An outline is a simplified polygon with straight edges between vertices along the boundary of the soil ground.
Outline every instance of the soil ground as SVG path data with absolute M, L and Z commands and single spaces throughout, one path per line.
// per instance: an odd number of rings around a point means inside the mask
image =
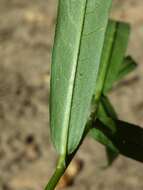
M 48 109 L 50 57 L 55 25 L 57 4 L 55 0 L 0 0 L 0 190 L 42 190 L 53 170 L 56 160 L 56 154 L 50 141 L 49 134 L 49 122 Z M 143 126 L 143 56 L 143 0 L 114 0 L 112 13 L 112 17 L 118 19 L 129 22 L 132 27 L 132 32 L 128 52 L 132 54 L 135 59 L 139 64 L 137 70 L 114 88 L 113 92 L 110 95 L 111 99 L 116 107 L 121 119 L 139 124 Z M 100 145 L 87 137 L 76 157 L 83 162 L 83 168 L 70 187 L 65 189 L 72 190 L 76 189 L 83 190 L 143 190 L 143 165 L 137 162 L 124 157 L 120 156 L 110 168 L 106 170 L 100 169 L 106 162 L 104 148 Z

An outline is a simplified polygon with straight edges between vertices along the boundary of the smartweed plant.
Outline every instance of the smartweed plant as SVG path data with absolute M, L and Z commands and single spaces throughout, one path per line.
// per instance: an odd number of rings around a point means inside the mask
M 111 0 L 59 0 L 57 22 L 52 57 L 50 101 L 50 120 L 51 138 L 54 145 L 59 156 L 59 160 L 55 172 L 44 190 L 53 190 L 78 150 L 85 137 L 88 135 L 105 146 L 109 165 L 113 164 L 112 163 L 119 154 L 132 158 L 139 161 L 143 161 L 143 129 L 132 124 L 119 120 L 117 114 L 108 98 L 108 93 L 115 84 L 136 68 L 136 64 L 130 56 L 125 56 L 129 38 L 130 28 L 129 24 L 109 19 L 109 15 L 111 4 Z

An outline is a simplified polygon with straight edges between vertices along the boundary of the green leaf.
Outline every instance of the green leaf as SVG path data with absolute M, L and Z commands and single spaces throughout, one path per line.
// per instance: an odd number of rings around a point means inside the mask
M 65 155 L 71 153 L 75 150 L 79 143 L 81 139 L 84 132 L 86 122 L 89 115 L 90 109 L 90 104 L 95 87 L 97 76 L 103 45 L 104 39 L 108 18 L 109 11 L 111 3 L 111 0 L 59 0 L 58 17 L 52 58 L 51 79 L 50 106 L 50 124 L 51 128 L 52 140 L 59 154 Z
M 104 44 L 102 54 L 101 61 L 99 69 L 97 81 L 96 85 L 95 96 L 95 103 L 96 105 L 99 101 L 100 97 L 103 92 L 105 93 L 107 91 L 112 87 L 114 82 L 116 81 L 119 75 L 123 74 L 123 69 L 127 70 L 128 69 L 129 71 L 129 68 L 121 66 L 124 64 L 122 64 L 124 56 L 127 46 L 128 42 L 129 34 L 130 29 L 128 24 L 122 22 L 118 22 L 113 20 L 109 20 L 105 36 Z M 131 64 L 130 62 L 130 66 L 132 65 L 133 67 L 133 63 Z M 127 58 L 126 61 L 127 63 Z
M 104 87 L 105 80 L 108 70 L 108 69 L 110 62 L 110 57 L 113 50 L 113 48 L 115 40 L 116 31 L 117 27 L 117 22 L 112 20 L 109 20 L 108 23 L 105 35 L 104 44 L 102 52 L 101 61 L 98 74 L 97 81 L 96 81 L 95 98 L 94 96 L 95 101 L 93 102 L 95 105 L 96 107 L 98 104 Z
M 118 76 L 119 71 L 121 67 L 121 65 L 123 61 L 125 53 L 127 48 L 129 36 L 130 30 L 130 28 L 128 24 L 120 22 L 119 21 L 117 25 L 116 34 L 114 40 L 114 44 L 112 50 L 113 50 L 110 57 L 110 63 L 108 69 L 108 73 L 105 80 L 104 90 L 104 94 L 112 88 L 114 81 L 116 81 L 116 80 Z
M 131 58 L 133 57 L 128 56 L 126 57 L 125 57 L 120 69 L 120 70 L 118 74 L 118 76 L 116 80 L 118 81 L 123 79 L 126 75 L 133 71 L 134 71 L 134 68 L 135 70 L 137 66 L 136 62 Z
M 111 129 L 106 126 L 98 120 L 97 120 L 94 125 L 94 128 L 90 131 L 90 135 L 96 140 L 96 136 L 94 136 L 94 132 L 95 134 L 98 129 L 102 135 L 106 137 L 108 141 L 112 142 L 112 144 L 119 152 L 121 154 L 125 156 L 141 162 L 143 162 L 143 128 L 139 127 L 139 126 L 122 121 L 116 120 L 114 120 L 116 124 L 117 128 L 116 133 L 112 133 Z M 113 150 L 110 145 L 109 143 L 105 145 L 107 146 L 112 150 Z M 101 143 L 104 145 L 106 144 L 105 143 Z

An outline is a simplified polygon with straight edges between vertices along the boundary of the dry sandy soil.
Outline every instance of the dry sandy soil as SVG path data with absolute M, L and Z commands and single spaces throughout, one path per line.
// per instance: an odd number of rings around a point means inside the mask
M 53 39 L 56 16 L 56 9 L 57 5 L 55 0 L 0 0 L 0 190 L 42 190 L 53 170 L 56 160 L 56 154 L 51 144 L 49 136 L 48 111 L 49 79 L 49 75 L 51 48 Z M 121 118 L 139 124 L 143 126 L 143 54 L 143 0 L 114 0 L 114 4 L 112 12 L 112 17 L 131 23 L 132 31 L 128 52 L 132 54 L 139 64 L 138 69 L 132 74 L 114 88 L 110 96 Z M 80 159 L 83 163 L 83 168 L 80 173 L 76 178 L 71 186 L 65 189 L 72 190 L 76 189 L 83 190 L 143 190 L 143 165 L 137 162 L 124 157 L 120 156 L 110 168 L 104 171 L 100 168 L 106 163 L 105 157 L 104 148 L 87 137 L 76 157 Z

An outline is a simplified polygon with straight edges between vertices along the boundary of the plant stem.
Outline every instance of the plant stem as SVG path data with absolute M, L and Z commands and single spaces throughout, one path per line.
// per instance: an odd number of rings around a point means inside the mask
M 64 173 L 65 169 L 66 168 L 56 168 L 56 169 L 53 175 L 49 181 L 45 189 L 46 190 L 54 190 L 57 184 Z
M 50 179 L 47 185 L 44 190 L 54 190 L 60 179 L 63 175 L 65 171 L 74 157 L 79 148 L 83 141 L 86 136 L 91 128 L 92 128 L 92 124 L 95 119 L 95 117 L 93 117 L 94 113 L 91 118 L 93 118 L 87 122 L 84 134 L 83 133 L 83 137 L 79 145 L 75 151 L 70 155 L 67 156 L 63 155 L 60 156 L 56 169 L 54 173 Z
M 64 160 L 65 157 L 64 156 L 60 156 L 58 164 L 54 173 L 50 179 L 46 187 L 45 186 L 45 190 L 54 190 L 60 179 L 63 175 L 67 167 L 65 163 L 65 158 Z

